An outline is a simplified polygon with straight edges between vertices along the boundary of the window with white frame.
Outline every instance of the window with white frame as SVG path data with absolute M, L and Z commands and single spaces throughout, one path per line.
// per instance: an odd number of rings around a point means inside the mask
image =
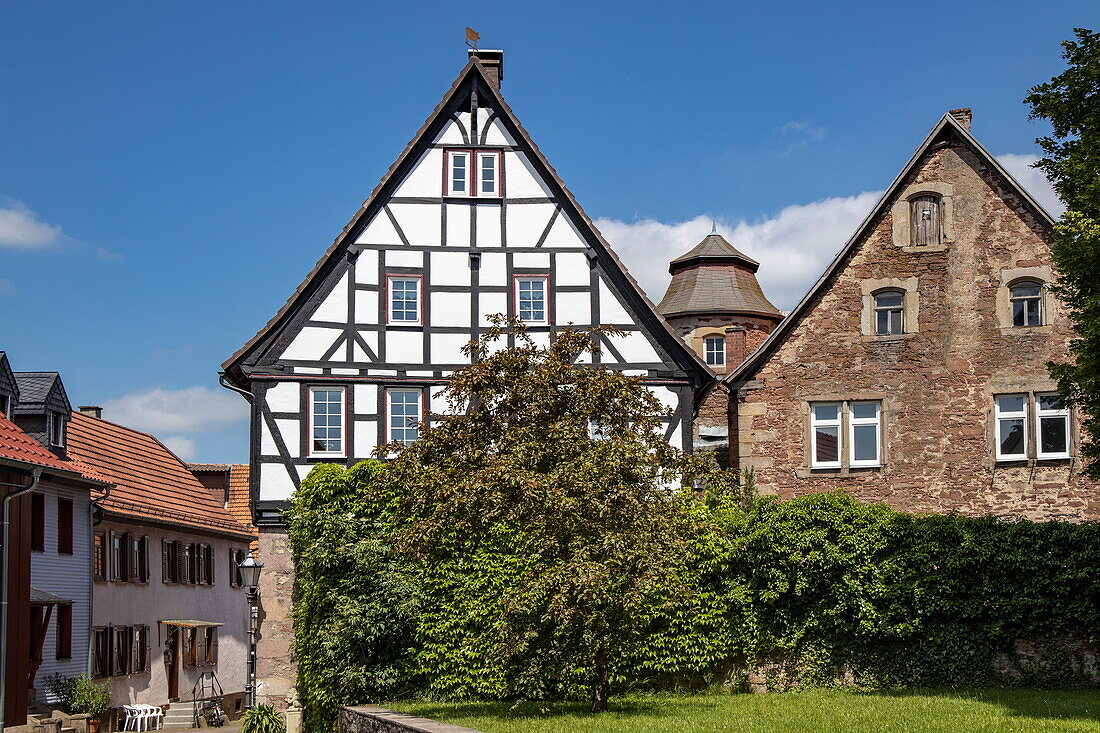
M 874 301 L 875 335 L 897 335 L 903 333 L 903 310 L 904 292 L 897 290 L 886 290 L 873 295 Z
M 1069 409 L 1059 394 L 1055 393 L 1035 394 L 1037 457 L 1041 459 L 1069 458 L 1070 414 Z
M 344 456 L 345 450 L 344 389 L 339 387 L 313 387 L 309 389 L 310 401 L 310 454 L 314 456 Z
M 1027 422 L 1028 394 L 1010 394 L 995 396 L 996 434 L 996 456 L 998 460 L 1026 460 L 1028 447 Z
M 422 419 L 421 403 L 423 394 L 421 389 L 400 389 L 392 388 L 387 390 L 387 413 L 388 441 L 408 445 L 419 439 L 419 424 Z
M 1026 280 L 1015 283 L 1010 286 L 1010 298 L 1013 326 L 1019 327 L 1038 326 L 1043 325 L 1042 290 L 1042 284 L 1032 280 Z
M 881 437 L 880 403 L 876 401 L 849 402 L 848 416 L 849 432 L 849 465 L 856 467 L 877 466 L 881 463 L 880 455 Z
M 841 414 L 842 404 L 838 402 L 811 404 L 811 446 L 812 466 L 820 468 L 841 467 Z
M 881 401 L 875 400 L 820 402 L 810 404 L 811 468 L 840 468 L 845 466 L 855 468 L 877 467 L 882 465 L 882 410 Z
M 712 366 L 725 366 L 725 339 L 721 336 L 711 336 L 704 339 L 704 354 L 706 364 Z
M 516 312 L 519 318 L 528 324 L 547 324 L 547 276 L 529 276 L 527 277 L 516 277 L 515 284 Z
M 410 276 L 390 276 L 388 280 L 389 300 L 389 322 L 401 324 L 416 325 L 420 323 L 421 287 L 421 278 Z
M 497 197 L 501 196 L 502 154 L 501 150 L 447 150 L 445 156 L 446 164 L 446 195 L 460 197 Z

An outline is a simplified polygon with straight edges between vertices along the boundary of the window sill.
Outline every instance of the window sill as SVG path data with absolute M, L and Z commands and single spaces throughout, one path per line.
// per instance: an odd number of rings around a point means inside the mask
M 899 334 L 862 334 L 861 340 L 866 343 L 883 342 L 903 342 L 917 334 L 914 332 L 907 332 Z
M 915 245 L 902 245 L 898 247 L 904 252 L 911 253 L 923 253 L 944 252 L 949 248 L 950 242 L 947 242 L 936 245 L 925 245 L 921 246 Z
M 997 467 L 1020 467 L 1072 465 L 1074 458 L 1070 456 L 1068 457 L 1050 457 L 1028 458 L 998 458 L 994 460 Z
M 803 467 L 796 469 L 796 476 L 799 478 L 811 478 L 817 476 L 824 476 L 828 475 L 843 476 L 858 475 L 880 471 L 885 468 L 885 464 L 878 464 L 874 465 L 847 466 L 833 467 Z
M 1013 337 L 1040 336 L 1047 336 L 1052 334 L 1054 330 L 1052 324 L 1044 324 L 1037 326 L 1023 326 L 1001 325 L 1000 329 L 1002 336 Z
M 504 197 L 500 195 L 489 195 L 475 196 L 450 194 L 443 197 L 444 201 L 462 203 L 502 203 Z

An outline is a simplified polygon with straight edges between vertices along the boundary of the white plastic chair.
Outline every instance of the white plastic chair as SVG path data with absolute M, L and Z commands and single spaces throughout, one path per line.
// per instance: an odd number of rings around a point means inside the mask
M 138 731 L 140 719 L 142 712 L 136 705 L 123 705 L 122 709 L 125 715 L 122 731 Z

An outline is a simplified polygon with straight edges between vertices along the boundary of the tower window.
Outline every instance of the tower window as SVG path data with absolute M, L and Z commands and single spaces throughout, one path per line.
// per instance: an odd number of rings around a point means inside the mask
M 927 246 L 941 244 L 941 201 L 939 196 L 924 194 L 910 200 L 910 245 L 915 246 Z
M 725 366 L 726 361 L 725 356 L 725 339 L 721 336 L 705 337 L 704 344 L 705 363 L 710 366 Z

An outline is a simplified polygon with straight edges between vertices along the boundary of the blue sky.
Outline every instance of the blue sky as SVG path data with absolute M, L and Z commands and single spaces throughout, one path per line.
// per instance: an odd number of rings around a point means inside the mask
M 779 307 L 791 307 L 932 126 L 949 107 L 973 106 L 975 135 L 1056 210 L 1044 181 L 1028 168 L 1044 126 L 1028 121 L 1022 96 L 1062 68 L 1059 44 L 1077 26 L 1100 26 L 1096 2 L 971 2 L 919 12 L 904 3 L 481 3 L 241 2 L 5 2 L 0 8 L 0 344 L 17 370 L 60 370 L 73 404 L 104 404 L 107 417 L 151 431 L 195 461 L 243 461 L 248 457 L 244 401 L 216 386 L 217 367 L 273 314 L 341 229 L 442 95 L 464 62 L 463 26 L 476 27 L 486 48 L 505 48 L 504 94 L 525 126 L 655 300 L 662 294 L 665 262 L 710 230 L 710 222 L 762 263 L 760 279 Z

